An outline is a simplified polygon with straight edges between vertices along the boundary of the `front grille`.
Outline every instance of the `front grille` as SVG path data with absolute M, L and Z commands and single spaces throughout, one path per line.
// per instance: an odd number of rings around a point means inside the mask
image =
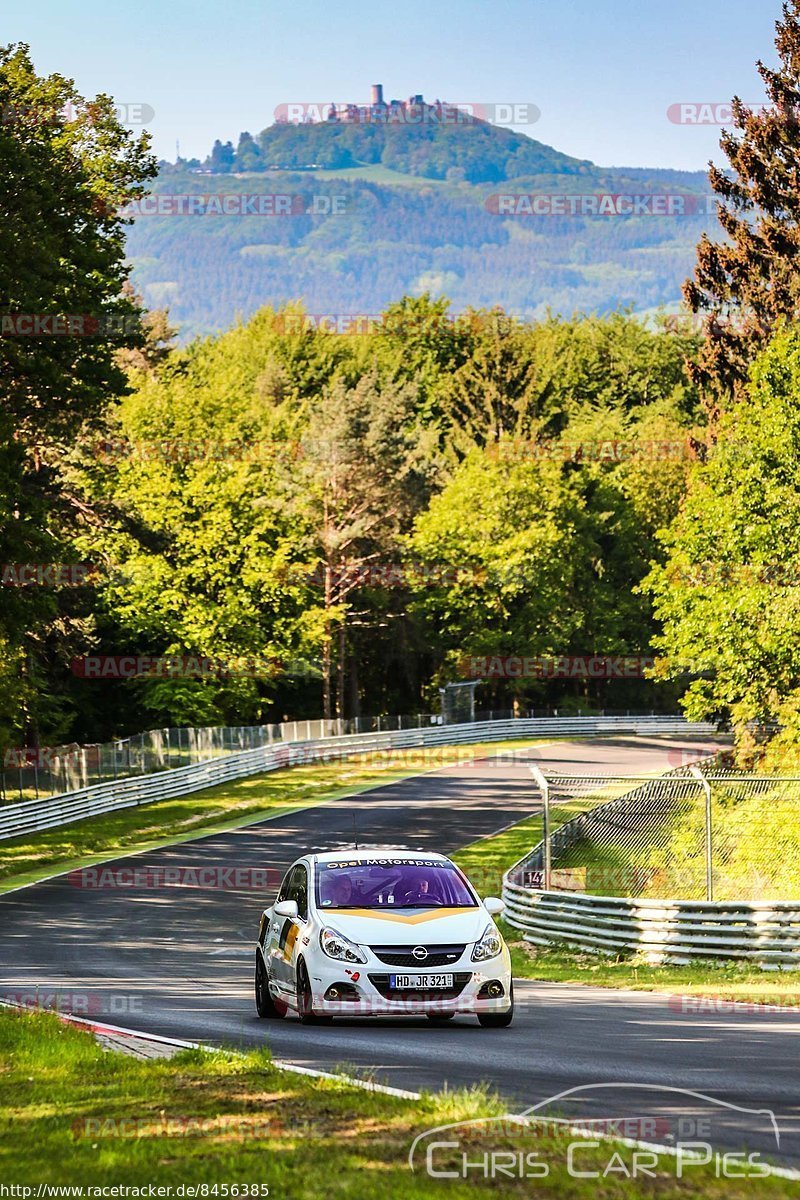
M 453 964 L 461 958 L 465 950 L 465 944 L 444 944 L 424 947 L 428 950 L 427 958 L 421 960 L 414 957 L 412 953 L 414 947 L 406 945 L 400 946 L 395 945 L 373 946 L 369 948 L 384 964 L 400 967 L 411 967 L 421 970 Z
M 425 1001 L 453 999 L 460 995 L 472 977 L 470 972 L 454 973 L 454 982 L 453 987 L 425 991 L 418 989 L 410 989 L 400 990 L 390 988 L 389 982 L 390 978 L 389 974 L 370 974 L 369 979 L 384 998 L 399 1001 L 418 1000 Z

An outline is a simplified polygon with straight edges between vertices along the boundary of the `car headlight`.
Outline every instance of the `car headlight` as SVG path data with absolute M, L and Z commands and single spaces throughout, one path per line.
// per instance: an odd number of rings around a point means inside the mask
M 502 952 L 503 943 L 501 935 L 493 924 L 489 924 L 480 938 L 475 944 L 472 955 L 472 961 L 476 962 L 494 958 Z
M 366 957 L 358 946 L 332 928 L 324 928 L 320 934 L 320 945 L 322 950 L 327 956 L 337 960 L 349 962 L 366 963 Z

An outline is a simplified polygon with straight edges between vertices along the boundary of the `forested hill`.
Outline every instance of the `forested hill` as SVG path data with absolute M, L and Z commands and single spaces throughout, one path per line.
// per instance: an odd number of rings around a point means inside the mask
M 703 231 L 716 232 L 716 219 L 701 212 L 708 186 L 704 173 L 606 169 L 575 159 L 530 138 L 480 122 L 467 125 L 389 127 L 356 124 L 274 125 L 256 137 L 243 133 L 236 146 L 217 142 L 205 163 L 163 163 L 153 190 L 164 198 L 161 210 L 141 212 L 129 232 L 128 247 L 136 284 L 150 307 L 168 306 L 183 339 L 220 330 L 263 307 L 300 299 L 311 314 L 377 314 L 402 295 L 447 294 L 455 311 L 499 305 L 523 319 L 541 318 L 545 313 L 605 312 L 626 306 L 639 311 L 678 304 L 682 282 L 691 271 L 697 242 Z M 691 215 L 535 215 L 498 211 L 497 193 L 559 197 L 633 194 L 694 196 Z M 179 208 L 187 196 L 225 197 L 243 195 L 240 212 L 201 211 L 192 216 L 170 211 L 171 195 Z M 291 197 L 289 215 L 270 212 L 270 197 Z
M 588 174 L 597 170 L 591 162 L 573 158 L 529 137 L 475 118 L 464 123 L 427 121 L 416 124 L 394 124 L 347 122 L 326 122 L 307 124 L 274 123 L 254 138 L 250 133 L 241 133 L 237 147 L 217 142 L 205 166 L 215 169 L 255 172 L 278 169 L 305 169 L 312 165 L 325 169 L 338 169 L 380 164 L 397 172 L 429 179 L 458 179 L 473 183 L 490 183 L 542 174 Z

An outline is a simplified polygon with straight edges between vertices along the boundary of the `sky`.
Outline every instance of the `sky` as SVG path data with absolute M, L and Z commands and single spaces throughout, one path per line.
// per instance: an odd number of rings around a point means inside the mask
M 84 96 L 108 91 L 136 124 L 144 111 L 157 155 L 174 161 L 178 140 L 182 157 L 205 157 L 215 138 L 235 141 L 242 130 L 256 133 L 272 123 L 278 104 L 367 101 L 371 83 L 383 82 L 387 99 L 419 93 L 458 104 L 534 104 L 542 116 L 515 128 L 562 151 L 603 165 L 703 169 L 711 158 L 721 162 L 718 124 L 677 123 L 667 117 L 672 105 L 724 105 L 735 94 L 753 104 L 765 99 L 754 61 L 775 64 L 774 27 L 780 0 L 674 0 L 664 5 L 645 0 L 465 0 L 438 4 L 432 0 L 175 0 L 84 0 L 77 6 L 58 0 L 37 0 L 36 5 L 15 5 L 3 15 L 3 42 L 28 41 L 39 73 L 57 71 L 74 79 Z M 726 115 L 708 106 L 693 113 L 705 119 Z M 678 110 L 691 120 L 692 109 Z

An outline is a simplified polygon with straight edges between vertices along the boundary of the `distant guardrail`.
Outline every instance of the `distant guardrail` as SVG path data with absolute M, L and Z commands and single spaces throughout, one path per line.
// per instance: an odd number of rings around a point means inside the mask
M 53 746 L 8 747 L 0 756 L 0 804 L 13 804 L 67 794 L 101 784 L 187 766 L 232 753 L 237 753 L 278 742 L 310 741 L 325 738 L 409 730 L 464 722 L 555 717 L 561 716 L 558 710 L 537 710 L 529 708 L 524 712 L 489 710 L 445 720 L 441 714 L 421 713 L 414 715 L 395 714 L 366 717 L 320 719 L 306 718 L 276 724 L 159 728 L 102 743 Z M 590 716 L 630 716 L 630 712 L 600 710 Z
M 179 796 L 266 771 L 334 757 L 350 757 L 364 752 L 537 737 L 620 735 L 707 735 L 716 732 L 713 723 L 690 723 L 680 716 L 522 718 L 435 726 L 368 734 L 355 734 L 302 741 L 277 742 L 157 773 L 109 781 L 53 796 L 0 807 L 0 841 L 112 811 Z

